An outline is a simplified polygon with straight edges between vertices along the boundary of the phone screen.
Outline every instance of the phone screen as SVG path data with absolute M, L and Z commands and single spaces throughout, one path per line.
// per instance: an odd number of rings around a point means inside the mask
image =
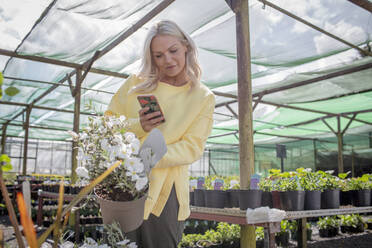
M 161 112 L 161 116 L 163 116 L 163 114 L 159 104 L 155 96 L 153 95 L 141 95 L 137 97 L 137 98 L 142 108 L 147 107 L 149 107 L 149 109 L 146 113 L 146 114 L 159 111 Z M 153 117 L 155 118 L 159 117 L 157 116 L 158 117 Z M 165 120 L 161 121 L 164 122 Z

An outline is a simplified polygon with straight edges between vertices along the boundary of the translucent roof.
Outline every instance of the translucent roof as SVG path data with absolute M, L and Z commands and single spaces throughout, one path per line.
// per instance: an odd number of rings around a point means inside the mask
M 348 1 L 271 0 L 276 5 L 361 49 L 355 49 L 258 1 L 249 1 L 251 55 L 254 101 L 261 95 L 263 103 L 259 103 L 253 113 L 256 143 L 274 143 L 291 137 L 329 137 L 334 135 L 322 118 L 337 131 L 337 115 L 341 116 L 341 128 L 348 127 L 346 133 L 364 133 L 372 131 L 372 61 L 371 52 L 372 14 L 367 10 Z M 8 123 L 7 136 L 23 137 L 24 133 L 22 126 L 26 113 L 19 115 L 25 108 L 25 104 L 30 104 L 37 99 L 31 112 L 30 123 L 30 138 L 65 140 L 70 137 L 64 130 L 72 130 L 73 116 L 72 112 L 58 112 L 42 107 L 73 110 L 74 102 L 67 80 L 40 99 L 38 98 L 75 69 L 69 66 L 41 62 L 14 55 L 29 55 L 33 58 L 43 58 L 75 64 L 82 64 L 92 58 L 95 52 L 103 49 L 121 35 L 129 30 L 147 14 L 162 2 L 158 0 L 73 0 L 46 0 L 40 1 L 24 0 L 0 1 L 0 68 L 4 76 L 3 96 L 0 102 L 0 127 Z M 143 40 L 149 26 L 159 19 L 170 19 L 178 23 L 196 42 L 203 72 L 202 81 L 217 94 L 214 129 L 209 142 L 238 144 L 238 121 L 232 112 L 238 113 L 238 105 L 235 98 L 225 97 L 221 93 L 237 96 L 237 70 L 235 24 L 235 16 L 224 0 L 176 0 L 117 46 L 93 63 L 94 72 L 89 72 L 83 83 L 81 111 L 85 113 L 103 113 L 113 94 L 125 80 L 124 76 L 133 73 L 137 73 Z M 120 73 L 122 77 L 106 76 L 98 70 Z M 83 126 L 88 115 L 82 113 L 80 122 Z M 305 82 L 303 86 L 292 87 L 300 82 Z M 350 125 L 353 113 L 358 113 Z M 34 127 L 47 127 L 52 129 L 42 129 Z

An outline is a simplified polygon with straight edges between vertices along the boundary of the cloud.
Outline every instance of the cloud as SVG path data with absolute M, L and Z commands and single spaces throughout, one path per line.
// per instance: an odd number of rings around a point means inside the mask
M 326 23 L 324 29 L 337 36 L 345 40 L 354 44 L 357 44 L 366 40 L 367 38 L 362 28 L 353 25 L 342 20 L 336 24 Z M 335 50 L 342 48 L 346 48 L 346 45 L 324 34 L 320 34 L 316 36 L 315 35 L 314 40 L 315 46 L 318 54 L 320 54 Z

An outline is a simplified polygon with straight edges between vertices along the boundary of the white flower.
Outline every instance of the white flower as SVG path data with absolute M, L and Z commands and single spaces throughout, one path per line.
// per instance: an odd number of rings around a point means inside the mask
M 145 175 L 145 177 L 139 177 L 136 182 L 136 189 L 139 191 L 143 189 L 147 184 L 148 183 L 148 179 Z
M 131 241 L 127 239 L 124 240 L 116 243 L 118 245 L 125 245 L 129 243 Z
M 100 144 L 102 149 L 107 150 L 109 148 L 109 144 L 108 139 L 105 138 L 101 140 Z
M 74 248 L 74 243 L 73 243 L 69 241 L 65 242 L 59 245 L 61 246 L 58 247 L 65 248 Z
M 334 170 L 328 170 L 324 172 L 327 173 L 331 175 L 334 173 Z
M 130 144 L 130 148 L 132 153 L 134 154 L 138 154 L 140 147 L 140 141 L 138 139 L 134 138 Z
M 80 177 L 89 179 L 89 175 L 88 170 L 84 167 L 80 167 L 82 166 L 76 168 L 76 174 Z
M 71 135 L 73 139 L 74 140 L 78 140 L 79 138 L 79 134 L 75 133 L 74 131 L 68 130 L 67 133 L 68 131 L 69 135 Z
M 129 246 L 126 247 L 131 248 L 137 248 L 138 247 L 135 242 L 133 242 L 127 245 Z
M 125 139 L 128 143 L 131 143 L 135 138 L 135 137 L 134 133 L 130 132 L 126 132 L 124 135 Z
M 116 144 L 121 144 L 123 141 L 123 139 L 121 135 L 119 134 L 115 134 L 113 137 L 113 142 Z
M 52 245 L 46 242 L 44 242 L 41 246 L 40 248 L 52 248 Z

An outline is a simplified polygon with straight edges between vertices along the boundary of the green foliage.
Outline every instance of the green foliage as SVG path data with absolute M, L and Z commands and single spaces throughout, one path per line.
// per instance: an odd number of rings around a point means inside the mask
M 305 168 L 300 168 L 295 171 L 297 171 L 301 187 L 305 190 L 310 191 L 322 190 L 322 174 L 318 172 L 312 172 L 310 168 L 304 169 Z
M 343 215 L 337 216 L 340 218 L 340 222 L 341 226 L 350 226 L 356 228 L 362 224 L 363 226 L 364 224 L 364 222 L 362 218 L 359 214 L 353 214 L 349 215 Z
M 366 174 L 361 177 L 355 178 L 350 178 L 348 181 L 348 183 L 350 190 L 360 190 L 371 189 L 372 184 L 370 180 L 369 181 L 369 176 Z
M 273 181 L 269 178 L 262 178 L 259 183 L 259 185 L 258 183 L 259 189 L 260 189 L 266 192 L 271 192 L 273 189 Z
M 290 222 L 287 220 L 282 220 L 280 226 L 281 224 L 281 228 L 280 233 L 289 233 L 290 231 Z
M 256 241 L 260 240 L 264 240 L 264 228 L 262 227 L 256 227 L 255 231 L 256 235 Z
M 329 190 L 340 189 L 342 181 L 337 177 L 332 175 L 333 171 L 328 171 L 324 172 L 320 170 L 316 172 L 320 174 L 322 179 L 321 183 L 323 191 L 324 190 Z
M 8 156 L 8 155 L 5 154 L 1 154 L 0 157 L 0 163 L 2 171 L 6 172 L 12 170 L 11 160 Z
M 329 217 L 319 218 L 319 219 L 317 223 L 317 227 L 320 229 L 338 228 L 340 226 L 340 222 L 339 221 L 336 217 L 337 216 L 327 216 Z
M 19 89 L 13 86 L 11 86 L 5 89 L 5 94 L 7 94 L 7 95 L 12 97 L 18 94 L 20 91 Z

